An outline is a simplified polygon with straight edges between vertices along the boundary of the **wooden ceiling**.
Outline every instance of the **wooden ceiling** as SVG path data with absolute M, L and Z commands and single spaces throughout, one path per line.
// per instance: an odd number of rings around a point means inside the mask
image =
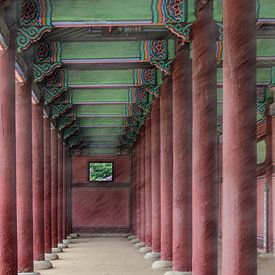
M 195 20 L 195 1 L 173 0 L 29 0 L 21 0 L 17 3 L 19 11 L 17 17 L 18 34 L 17 38 L 18 54 L 17 65 L 24 76 L 24 63 L 32 70 L 35 90 L 44 98 L 45 109 L 49 111 L 54 123 L 59 129 L 68 145 L 73 149 L 81 148 L 90 154 L 117 154 L 123 152 L 133 144 L 146 117 L 150 112 L 150 105 L 158 93 L 163 76 L 171 73 L 171 65 L 176 53 L 177 45 L 184 43 L 190 43 L 190 54 L 192 58 L 192 42 L 191 38 L 192 24 Z M 258 120 L 263 119 L 265 106 L 269 96 L 269 87 L 275 85 L 275 0 L 257 0 L 257 29 L 258 33 L 257 48 L 258 71 L 257 76 L 259 100 Z M 222 0 L 216 0 L 214 4 L 214 16 L 220 33 L 217 41 L 218 91 L 218 106 L 220 129 L 222 121 Z M 4 14 L 6 21 L 9 21 L 9 9 L 15 9 L 14 5 L 10 5 Z M 4 24 L 0 24 L 2 33 Z

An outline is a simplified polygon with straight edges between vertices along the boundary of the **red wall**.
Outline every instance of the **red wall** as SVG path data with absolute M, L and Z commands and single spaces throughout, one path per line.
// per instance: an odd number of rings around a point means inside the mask
M 128 156 L 106 156 L 82 157 L 73 157 L 73 168 L 72 201 L 72 226 L 74 232 L 100 232 L 127 231 L 130 227 L 130 162 Z M 91 183 L 88 179 L 88 163 L 92 161 L 114 161 L 114 181 L 111 183 Z

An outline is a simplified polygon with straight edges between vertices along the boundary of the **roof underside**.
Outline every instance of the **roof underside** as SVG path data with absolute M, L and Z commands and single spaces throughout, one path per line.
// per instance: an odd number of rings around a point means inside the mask
M 158 94 L 158 89 L 162 82 L 163 74 L 169 74 L 170 67 L 176 53 L 176 46 L 179 41 L 188 41 L 192 23 L 195 19 L 195 12 L 194 1 L 146 0 L 50 0 L 22 1 L 21 18 L 18 23 L 23 32 L 18 42 L 19 51 L 27 64 L 30 56 L 34 61 L 34 81 L 45 96 L 45 103 L 51 111 L 51 115 L 62 132 L 68 143 L 73 148 L 87 148 L 89 154 L 117 154 L 121 148 L 127 148 L 133 144 L 141 126 L 150 111 L 150 104 Z M 258 90 L 268 97 L 268 86 L 275 84 L 275 4 L 274 0 L 258 0 L 257 5 L 257 62 L 258 66 L 257 73 Z M 217 41 L 218 91 L 218 112 L 220 125 L 222 120 L 222 39 Z M 22 40 L 26 36 L 27 28 L 35 28 L 44 33 L 42 39 L 35 43 Z M 216 0 L 214 4 L 214 17 L 222 33 L 222 0 Z M 35 18 L 27 13 L 26 2 L 35 3 L 42 11 Z M 262 110 L 258 112 L 258 120 L 263 119 Z M 180 5 L 174 6 L 174 1 Z M 261 97 L 260 104 L 264 102 Z M 190 48 L 192 54 L 192 42 Z

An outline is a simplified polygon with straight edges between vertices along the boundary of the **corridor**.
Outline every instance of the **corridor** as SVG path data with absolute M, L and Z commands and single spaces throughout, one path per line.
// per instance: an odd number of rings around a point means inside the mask
M 39 272 L 42 275 L 118 275 L 163 275 L 163 270 L 153 270 L 149 261 L 144 261 L 144 254 L 138 252 L 138 249 L 125 237 L 92 237 L 86 238 L 82 237 L 77 239 L 73 239 L 69 247 L 59 254 L 60 260 L 52 261 L 53 269 Z
M 72 239 L 72 242 L 66 250 L 65 248 L 63 253 L 59 253 L 59 260 L 53 261 L 52 260 L 53 268 L 45 271 L 40 271 L 40 275 L 124 275 L 163 275 L 168 269 L 153 270 L 151 267 L 151 262 L 148 260 L 144 260 L 144 254 L 139 252 L 137 248 L 125 237 L 93 237 L 83 236 L 77 239 Z M 258 256 L 258 275 L 272 275 L 275 269 L 275 257 Z M 218 274 L 221 274 L 220 269 Z

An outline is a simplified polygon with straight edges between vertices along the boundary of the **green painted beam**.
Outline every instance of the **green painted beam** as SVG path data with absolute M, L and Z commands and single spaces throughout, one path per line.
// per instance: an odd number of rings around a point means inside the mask
M 90 126 L 102 124 L 103 125 L 124 125 L 126 120 L 120 117 L 115 117 L 107 118 L 97 117 L 95 118 L 80 118 L 78 121 L 80 127 L 88 127 Z
M 61 47 L 62 47 L 62 58 L 63 63 L 68 64 L 72 64 L 83 63 L 87 64 L 100 63 L 127 63 L 136 61 L 143 62 L 147 62 L 150 60 L 151 50 L 154 46 L 152 45 L 160 46 L 157 42 L 153 44 L 149 41 L 136 41 L 127 40 L 123 41 L 110 41 L 74 42 L 63 42 Z M 175 44 L 174 40 L 170 39 L 161 43 L 163 51 L 164 52 L 160 51 L 161 54 L 166 53 L 163 59 L 173 59 L 175 56 Z M 157 56 L 160 58 L 162 56 Z
M 119 153 L 117 148 L 90 148 L 88 147 L 87 151 L 88 155 L 117 155 Z
M 71 95 L 72 103 L 81 102 L 93 101 L 94 102 L 105 102 L 128 101 L 128 93 L 129 93 L 128 89 L 72 89 Z
M 86 21 L 93 22 L 98 24 L 119 21 L 119 22 L 136 21 L 141 21 L 152 22 L 152 12 L 151 8 L 152 0 L 127 0 L 129 1 L 121 0 L 111 0 L 113 1 L 105 0 L 88 0 L 52 0 L 52 19 L 54 25 L 58 25 L 57 23 L 62 21 L 69 22 L 81 22 Z
M 109 128 L 82 128 L 81 130 L 81 134 L 84 136 L 102 135 L 104 136 L 104 135 L 108 136 L 112 135 L 120 135 L 124 133 L 124 129 L 120 128 L 111 128 L 107 127 Z
M 77 108 L 77 114 L 80 115 L 90 114 L 103 115 L 121 115 L 125 114 L 125 109 L 126 109 L 124 105 L 77 105 L 76 110 Z

